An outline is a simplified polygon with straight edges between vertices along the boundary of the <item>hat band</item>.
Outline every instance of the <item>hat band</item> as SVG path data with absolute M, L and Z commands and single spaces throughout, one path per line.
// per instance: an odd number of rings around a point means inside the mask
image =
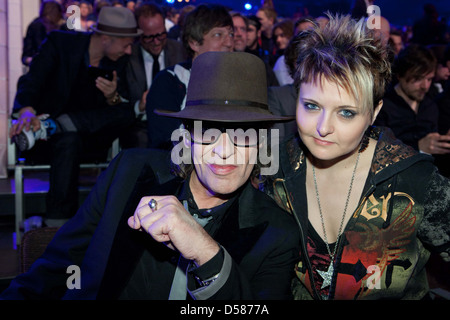
M 115 33 L 129 34 L 133 34 L 137 32 L 137 28 L 136 27 L 132 28 L 121 28 L 110 26 L 109 26 L 102 24 L 98 24 L 97 26 L 97 30 L 106 32 Z
M 246 106 L 255 107 L 263 109 L 268 110 L 268 106 L 266 104 L 253 101 L 243 100 L 231 100 L 209 99 L 205 99 L 203 100 L 191 100 L 186 102 L 186 106 L 212 105 L 229 105 L 234 106 L 232 105 L 241 106 Z

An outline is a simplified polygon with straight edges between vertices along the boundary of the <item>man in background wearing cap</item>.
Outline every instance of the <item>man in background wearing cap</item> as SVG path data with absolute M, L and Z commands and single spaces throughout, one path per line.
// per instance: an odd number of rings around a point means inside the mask
M 171 133 L 181 125 L 181 121 L 177 119 L 166 119 L 154 113 L 154 109 L 167 109 L 175 111 L 183 110 L 184 106 L 187 86 L 189 80 L 192 61 L 187 61 L 161 71 L 153 81 L 147 96 L 146 107 L 148 130 L 148 138 L 149 148 L 170 149 L 172 145 L 171 138 Z M 203 4 L 198 6 L 186 16 L 183 25 L 183 44 L 187 52 L 190 59 L 195 60 L 198 55 L 204 52 L 215 51 L 232 52 L 234 44 L 233 39 L 234 35 L 232 18 L 225 7 L 220 5 L 215 5 Z
M 140 34 L 133 13 L 127 8 L 104 7 L 101 11 L 93 34 L 78 32 L 52 32 L 42 46 L 40 51 L 31 64 L 29 72 L 19 79 L 17 93 L 14 103 L 13 116 L 17 117 L 16 123 L 11 127 L 10 136 L 16 143 L 21 151 L 31 149 L 38 139 L 48 139 L 47 147 L 51 165 L 49 182 L 50 186 L 47 198 L 47 208 L 44 223 L 49 226 L 59 226 L 75 214 L 78 207 L 78 176 L 81 157 L 89 147 L 96 151 L 102 148 L 106 150 L 119 133 L 131 123 L 135 116 L 129 105 L 122 102 L 121 94 L 126 95 L 126 89 L 122 88 L 119 79 L 125 78 L 120 76 L 126 61 L 125 56 L 130 54 L 134 38 Z
M 185 107 L 182 111 L 157 110 L 158 114 L 183 120 L 186 129 L 177 133 L 184 138 L 175 145 L 171 156 L 162 150 L 148 149 L 129 149 L 120 153 L 101 176 L 77 214 L 58 231 L 44 254 L 33 264 L 28 272 L 17 277 L 1 295 L 0 299 L 93 299 L 206 300 L 290 299 L 291 295 L 290 284 L 294 275 L 294 264 L 298 260 L 299 234 L 293 217 L 278 207 L 271 198 L 253 186 L 253 181 L 266 172 L 260 157 L 262 152 L 273 139 L 266 136 L 271 123 L 292 119 L 271 114 L 268 109 L 264 64 L 252 54 L 238 52 L 205 52 L 193 61 Z M 65 283 L 72 284 L 66 271 L 69 266 L 78 266 L 80 277 L 77 288 L 70 290 Z M 183 150 L 183 156 L 178 152 L 180 144 Z M 173 162 L 173 171 L 170 170 L 169 162 Z M 274 156 L 272 162 L 279 163 Z M 170 173 L 177 172 L 177 178 Z

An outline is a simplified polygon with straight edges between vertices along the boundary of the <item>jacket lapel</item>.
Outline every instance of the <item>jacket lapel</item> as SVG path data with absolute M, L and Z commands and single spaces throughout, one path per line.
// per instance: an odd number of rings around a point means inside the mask
M 226 214 L 226 216 L 215 238 L 228 252 L 238 264 L 242 261 L 243 257 L 253 248 L 255 244 L 267 227 L 267 222 L 263 221 L 260 221 L 260 213 L 255 211 L 250 204 L 257 200 L 253 198 L 256 191 L 249 182 L 244 188 L 238 200 L 234 202 Z
M 127 283 L 142 255 L 144 251 L 145 245 L 142 239 L 143 233 L 130 228 L 127 223 L 128 219 L 133 213 L 142 197 L 150 195 L 164 195 L 176 193 L 181 184 L 181 179 L 175 178 L 161 185 L 159 183 L 150 166 L 146 166 L 141 174 L 129 199 L 123 211 L 114 239 L 111 251 L 99 291 L 97 299 L 117 299 Z
M 143 233 L 132 230 L 127 223 L 128 218 L 134 211 L 141 198 L 150 195 L 158 195 L 177 194 L 178 190 L 182 183 L 181 179 L 175 178 L 161 185 L 155 175 L 145 171 L 153 171 L 146 167 L 137 182 L 124 210 L 116 233 L 106 269 L 100 287 L 97 299 L 117 299 L 126 285 L 145 249 L 145 243 L 141 237 Z M 238 264 L 242 261 L 243 257 L 250 251 L 267 227 L 267 222 L 261 221 L 259 212 L 255 212 L 249 204 L 257 200 L 253 198 L 256 190 L 248 183 L 239 198 L 231 205 L 217 233 L 215 238 L 228 252 Z
M 130 66 L 131 66 L 127 72 L 131 72 L 135 75 L 130 78 L 135 80 L 132 86 L 137 89 L 129 88 L 132 90 L 140 97 L 141 94 L 137 94 L 137 92 L 142 92 L 146 91 L 148 86 L 145 71 L 144 59 L 142 53 L 140 45 L 137 44 L 132 47 L 133 53 L 129 58 L 129 62 Z

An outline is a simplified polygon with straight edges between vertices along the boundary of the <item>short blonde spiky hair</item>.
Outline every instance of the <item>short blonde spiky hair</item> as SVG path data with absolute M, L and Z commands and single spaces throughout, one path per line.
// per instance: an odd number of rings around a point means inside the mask
M 375 108 L 384 95 L 385 89 L 391 77 L 391 63 L 389 57 L 388 47 L 382 44 L 381 39 L 375 36 L 373 32 L 367 27 L 364 18 L 358 21 L 354 20 L 348 15 L 332 15 L 328 12 L 329 22 L 323 29 L 316 27 L 311 30 L 306 30 L 297 35 L 299 38 L 297 66 L 294 78 L 297 89 L 304 82 L 320 82 L 324 79 L 335 83 L 353 95 L 358 104 L 362 106 L 363 111 L 373 114 Z

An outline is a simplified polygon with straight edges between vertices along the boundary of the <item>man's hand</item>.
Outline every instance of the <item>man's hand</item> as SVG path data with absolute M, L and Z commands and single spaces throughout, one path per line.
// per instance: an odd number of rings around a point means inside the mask
M 426 153 L 433 154 L 450 154 L 450 132 L 445 135 L 441 135 L 435 131 L 434 133 L 430 133 L 423 138 L 418 141 L 418 146 L 421 151 Z
M 117 72 L 113 70 L 113 78 L 111 81 L 106 79 L 102 77 L 98 77 L 96 80 L 96 86 L 104 95 L 107 100 L 111 99 L 115 96 L 117 88 Z
M 30 106 L 22 108 L 19 112 L 19 117 L 17 121 L 11 126 L 9 133 L 9 137 L 11 138 L 21 133 L 24 128 L 26 132 L 31 129 L 35 132 L 40 129 L 41 124 L 35 113 L 34 109 Z
M 220 250 L 219 246 L 196 221 L 186 210 L 176 197 L 172 196 L 149 196 L 142 198 L 133 216 L 128 219 L 128 224 L 132 229 L 147 231 L 157 242 L 163 242 L 170 248 L 179 251 L 187 260 L 194 260 L 197 265 L 201 265 L 213 258 Z M 148 204 L 151 199 L 155 199 L 157 203 L 156 209 L 151 209 Z
M 144 92 L 141 99 L 139 103 L 139 111 L 141 112 L 145 112 L 146 108 L 146 98 L 149 90 L 148 90 Z

